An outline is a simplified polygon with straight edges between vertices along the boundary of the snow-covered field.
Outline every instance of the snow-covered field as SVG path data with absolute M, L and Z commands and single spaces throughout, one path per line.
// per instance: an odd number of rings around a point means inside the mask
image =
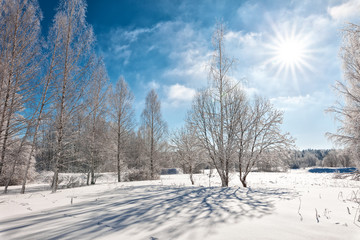
M 161 176 L 161 180 L 151 181 L 115 183 L 116 175 L 106 174 L 99 178 L 96 185 L 69 189 L 61 189 L 52 195 L 47 184 L 30 184 L 25 195 L 18 194 L 20 186 L 10 187 L 10 194 L 0 194 L 0 239 L 157 239 L 161 240 L 176 239 L 340 239 L 360 239 L 360 182 L 347 179 L 334 179 L 334 174 L 324 173 L 309 173 L 305 170 L 292 170 L 286 173 L 251 173 L 248 178 L 250 188 L 242 188 L 238 179 L 234 174 L 229 188 L 221 188 L 219 179 L 215 176 L 210 178 L 208 174 L 195 175 L 196 186 L 191 186 L 187 174 Z

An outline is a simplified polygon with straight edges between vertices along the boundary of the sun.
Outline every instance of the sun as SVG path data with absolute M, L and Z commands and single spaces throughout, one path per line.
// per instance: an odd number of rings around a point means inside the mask
M 276 48 L 275 56 L 276 60 L 280 64 L 286 65 L 291 67 L 293 65 L 299 65 L 304 61 L 305 55 L 305 50 L 303 44 L 299 41 L 295 39 L 287 39 L 280 45 Z
M 295 82 L 299 74 L 304 74 L 306 70 L 312 70 L 312 67 L 310 63 L 312 56 L 311 44 L 311 40 L 309 36 L 302 32 L 297 32 L 295 27 L 292 28 L 279 30 L 278 28 L 273 28 L 275 34 L 271 37 L 269 43 L 265 46 L 268 50 L 268 55 L 270 56 L 266 62 L 266 64 L 270 64 L 272 68 L 276 69 L 276 76 L 284 74 L 286 78 L 291 77 Z

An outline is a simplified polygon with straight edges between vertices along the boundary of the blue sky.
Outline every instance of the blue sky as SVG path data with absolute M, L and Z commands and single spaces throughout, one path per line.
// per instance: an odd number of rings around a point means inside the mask
M 334 1 L 307 0 L 301 1 L 230 1 L 155 0 L 131 1 L 105 0 L 88 0 L 87 21 L 93 26 L 97 39 L 97 51 L 104 58 L 111 81 L 115 82 L 121 75 L 128 82 L 136 98 L 135 107 L 138 119 L 144 106 L 144 100 L 147 93 L 151 88 L 155 88 L 161 98 L 163 119 L 167 121 L 170 130 L 182 125 L 186 113 L 191 105 L 192 97 L 197 89 L 205 87 L 207 83 L 207 68 L 212 50 L 211 37 L 217 19 L 222 19 L 227 24 L 226 51 L 228 55 L 237 59 L 237 63 L 230 75 L 236 80 L 243 79 L 245 88 L 249 95 L 258 94 L 266 97 L 278 108 L 284 110 L 284 119 L 283 130 L 289 132 L 297 139 L 296 143 L 299 149 L 312 148 L 330 148 L 335 147 L 323 136 L 327 132 L 335 132 L 336 125 L 331 115 L 323 112 L 337 100 L 331 88 L 335 81 L 342 79 L 341 62 L 338 56 L 341 40 L 341 30 L 347 22 L 360 23 L 360 0 Z M 47 31 L 57 5 L 57 1 L 39 0 L 40 6 L 43 12 L 43 32 Z M 287 46 L 290 42 L 299 47 L 297 61 L 291 63 L 291 57 L 287 59 Z

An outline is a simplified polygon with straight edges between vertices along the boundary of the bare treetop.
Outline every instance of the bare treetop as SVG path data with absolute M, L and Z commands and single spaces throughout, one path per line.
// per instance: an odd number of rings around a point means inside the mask
M 161 109 L 161 104 L 156 92 L 153 88 L 148 94 L 146 98 L 145 107 L 141 116 L 142 120 L 142 125 L 141 129 L 142 129 L 147 149 L 150 160 L 150 170 L 151 178 L 154 179 L 156 172 L 156 164 L 158 156 L 159 151 L 162 149 L 166 134 L 167 134 L 167 127 L 166 123 L 162 120 Z

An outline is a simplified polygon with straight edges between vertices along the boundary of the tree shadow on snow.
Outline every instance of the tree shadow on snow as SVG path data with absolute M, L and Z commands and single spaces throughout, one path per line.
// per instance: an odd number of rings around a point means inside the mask
M 216 231 L 216 224 L 236 223 L 245 218 L 259 218 L 272 213 L 275 209 L 274 203 L 282 199 L 292 199 L 297 197 L 297 193 L 287 189 L 257 189 L 206 187 L 144 186 L 135 187 L 119 188 L 111 191 L 105 192 L 100 196 L 93 195 L 86 196 L 94 200 L 79 203 L 66 207 L 52 209 L 38 213 L 0 221 L 0 235 L 8 239 L 92 239 L 100 237 L 105 238 L 109 234 L 126 232 L 134 237 L 141 236 L 141 232 L 145 231 L 157 237 L 163 235 L 172 238 L 180 237 L 191 229 L 205 228 L 209 231 Z

